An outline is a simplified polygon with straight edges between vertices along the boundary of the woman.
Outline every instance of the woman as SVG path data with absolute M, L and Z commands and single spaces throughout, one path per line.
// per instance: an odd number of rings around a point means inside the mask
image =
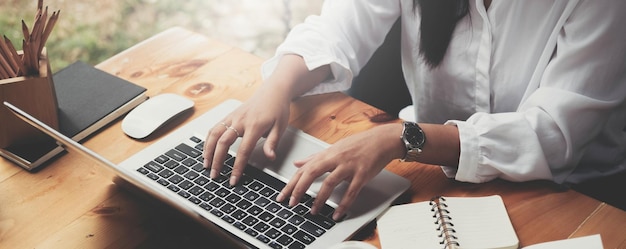
M 386 124 L 343 139 L 324 151 L 295 163 L 299 169 L 277 198 L 295 204 L 317 177 L 329 171 L 311 212 L 316 213 L 336 185 L 343 181 L 349 182 L 348 190 L 332 217 L 338 220 L 352 203 L 362 186 L 393 159 L 413 160 L 441 166 L 447 175 L 461 181 L 479 183 L 498 178 L 513 181 L 549 179 L 558 183 L 577 183 L 626 170 L 626 16 L 626 1 L 537 1 L 427 0 L 338 0 L 325 2 L 320 16 L 313 16 L 294 28 L 277 52 L 263 67 L 265 82 L 255 95 L 210 131 L 205 144 L 205 165 L 215 177 L 229 147 L 239 136 L 243 137 L 230 182 L 236 183 L 254 146 L 260 137 L 268 136 L 263 149 L 269 159 L 275 158 L 274 148 L 287 125 L 290 101 L 302 95 L 344 90 L 379 45 L 394 22 L 401 17 L 401 44 L 403 73 L 414 104 L 418 123 Z

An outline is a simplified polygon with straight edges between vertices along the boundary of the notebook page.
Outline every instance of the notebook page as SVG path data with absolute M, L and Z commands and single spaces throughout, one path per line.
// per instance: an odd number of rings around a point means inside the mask
M 598 234 L 592 235 L 582 237 L 546 242 L 542 243 L 525 247 L 523 249 L 559 249 L 563 248 L 574 249 L 603 249 L 603 245 L 601 240 L 601 236 Z
M 454 225 L 460 248 L 487 248 L 492 249 L 517 248 L 519 243 L 518 239 L 510 221 L 507 211 L 500 196 L 494 195 L 483 197 L 445 197 L 448 211 L 450 211 L 451 221 Z
M 381 215 L 377 221 L 378 232 L 382 248 L 414 249 L 415 248 L 443 248 L 439 243 L 441 239 L 437 237 L 438 233 L 436 230 L 435 220 L 432 216 L 431 207 L 428 201 L 425 202 L 413 203 L 395 206 L 390 207 L 386 212 Z

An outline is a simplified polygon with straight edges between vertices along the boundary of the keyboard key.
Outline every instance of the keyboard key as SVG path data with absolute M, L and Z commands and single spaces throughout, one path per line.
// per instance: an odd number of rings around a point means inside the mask
M 161 179 L 163 178 L 159 179 L 158 178 L 157 183 L 158 183 L 164 186 L 167 186 L 171 184 L 165 179 Z
M 186 144 L 183 143 L 175 147 L 177 150 L 192 158 L 196 158 L 202 155 L 202 153 L 194 148 L 191 147 Z
M 186 156 L 182 153 L 173 149 L 165 153 L 167 156 L 175 160 L 180 162 L 181 161 L 188 157 Z
M 286 224 L 286 221 L 283 220 L 279 218 L 275 218 L 270 222 L 268 223 L 276 228 L 279 228 Z
M 183 181 L 178 184 L 177 185 L 183 189 L 187 190 L 188 189 L 195 185 L 191 182 L 187 180 L 185 180 Z
M 293 214 L 294 213 L 286 209 L 284 209 L 280 210 L 277 214 L 277 216 L 281 218 L 286 220 L 286 219 L 290 218 Z
M 229 202 L 235 204 L 233 203 L 237 203 L 240 199 L 241 201 L 241 197 L 233 193 L 232 193 L 226 197 L 225 196 L 225 200 Z
M 252 201 L 256 200 L 260 195 L 254 192 L 248 192 L 242 197 L 247 200 Z
M 229 213 L 233 212 L 236 208 L 236 207 L 228 203 L 224 204 L 220 209 L 220 211 L 223 211 L 225 213 Z
M 275 239 L 282 235 L 282 233 L 278 230 L 274 228 L 272 228 L 265 232 L 265 235 L 272 239 Z
M 258 234 L 258 232 L 250 228 L 246 229 L 245 231 L 243 231 L 251 236 L 256 237 Z
M 206 190 L 210 191 L 214 191 L 219 188 L 219 185 L 214 182 L 209 182 L 205 187 Z
M 235 220 L 231 217 L 227 215 L 225 215 L 222 217 L 222 221 L 223 220 L 226 222 L 231 224 L 235 222 Z
M 315 239 L 313 236 L 306 233 L 302 231 L 297 231 L 293 236 L 295 239 L 307 245 L 308 245 L 315 241 Z
M 212 208 L 208 203 L 204 202 L 203 204 L 202 202 L 199 206 L 204 209 L 208 211 L 211 211 Z
M 190 168 L 197 172 L 201 172 L 201 171 L 205 170 L 204 167 L 205 166 L 201 163 L 196 163 Z
M 252 226 L 258 222 L 259 220 L 256 218 L 252 216 L 248 216 L 241 221 L 248 226 Z
M 263 189 L 259 191 L 260 194 L 266 197 L 270 197 L 276 193 L 277 193 L 277 191 L 273 189 L 268 187 L 264 187 Z
M 180 188 L 174 185 L 171 185 L 167 186 L 167 188 L 174 192 L 176 192 L 180 191 Z
M 283 247 L 283 246 L 276 242 L 271 242 L 267 245 L 273 249 L 282 249 Z
M 225 204 L 225 201 L 221 199 L 217 198 L 215 198 L 208 203 L 214 207 L 218 208 Z
M 248 186 L 248 188 L 249 188 L 254 191 L 258 191 L 262 189 L 264 186 L 263 184 L 257 181 L 255 181 L 251 182 Z
M 190 170 L 186 167 L 182 165 L 179 166 L 178 166 L 173 170 L 177 173 L 181 175 L 182 175 L 188 171 Z
M 175 184 L 177 184 L 184 180 L 184 178 L 178 175 L 174 175 L 168 179 L 171 182 Z
M 262 235 L 258 235 L 257 238 L 260 241 L 267 244 L 268 243 L 270 242 L 270 239 L 265 236 L 261 234 Z
M 326 229 L 328 229 L 332 228 L 335 224 L 335 222 L 333 220 L 321 215 L 313 215 L 310 213 L 308 213 L 304 216 L 308 219 L 312 221 L 316 224 Z
M 168 169 L 165 169 L 158 173 L 159 177 L 160 176 L 167 179 L 168 178 L 170 177 L 175 173 L 173 172 Z
M 241 220 L 244 219 L 247 215 L 244 211 L 240 210 L 236 210 L 231 214 L 231 218 L 232 217 L 237 220 Z
M 294 226 L 290 224 L 287 224 L 280 229 L 280 230 L 285 233 L 290 235 L 297 231 L 298 229 Z
M 194 180 L 194 183 L 198 184 L 199 186 L 203 186 L 209 182 L 209 179 L 205 177 L 202 176 L 198 177 L 198 178 Z
M 140 172 L 140 173 L 145 175 L 149 173 L 150 172 L 146 169 L 142 167 L 143 168 L 138 168 L 137 171 Z
M 262 233 L 266 231 L 271 227 L 265 223 L 261 222 L 258 223 L 252 228 L 256 231 L 260 233 Z
M 188 190 L 190 194 L 195 195 L 193 196 L 197 196 L 203 193 L 204 191 L 204 189 L 198 186 L 194 186 L 192 187 Z
M 284 235 L 283 235 L 276 239 L 276 241 L 282 245 L 280 248 L 283 246 L 287 246 L 288 245 L 294 241 L 294 239 L 288 236 Z
M 301 228 L 305 231 L 317 237 L 319 237 L 325 233 L 325 230 L 309 221 L 307 221 L 302 224 Z
M 190 168 L 196 164 L 198 162 L 195 159 L 191 158 L 187 158 L 185 159 L 180 163 L 183 165 L 189 168 Z
M 252 206 L 252 203 L 248 201 L 244 200 L 241 201 L 237 203 L 236 204 L 237 207 L 243 210 L 245 210 Z
M 193 196 L 192 197 L 188 198 L 188 200 L 197 205 L 203 202 L 199 199 Z
M 271 203 L 265 207 L 265 209 L 272 213 L 275 213 L 282 209 L 281 208 L 278 204 L 274 203 Z
M 271 202 L 269 199 L 262 197 L 261 197 L 257 199 L 254 203 L 261 207 L 264 207 Z
M 194 136 L 190 137 L 189 139 L 195 143 L 199 143 L 203 141 L 201 139 Z
M 324 205 L 319 212 L 319 214 L 327 217 L 331 217 L 335 209 L 327 204 L 324 204 Z
M 178 196 L 179 194 L 180 196 L 185 198 L 189 198 L 191 195 L 185 191 L 182 191 L 182 190 L 178 192 Z
M 264 211 L 263 210 L 263 209 L 257 206 L 253 206 L 251 207 L 246 211 L 250 214 L 256 216 Z
M 149 178 L 155 181 L 159 179 L 159 176 L 156 175 L 152 173 L 150 173 L 146 176 Z
M 288 248 L 289 249 L 304 249 L 305 247 L 305 245 L 297 241 L 293 242 Z
M 230 193 L 227 189 L 223 188 L 220 188 L 218 189 L 214 192 L 217 196 L 219 196 L 223 198 L 230 194 Z
M 201 175 L 199 175 L 199 174 L 194 171 L 190 171 L 188 172 L 183 176 L 186 178 L 190 180 L 194 180 Z
M 144 169 L 145 168 L 155 173 L 157 173 L 163 169 L 164 167 L 160 165 L 155 162 L 152 161 L 144 165 Z
M 233 190 L 233 192 L 234 192 L 240 195 L 244 195 L 244 194 L 249 191 L 248 190 L 247 188 L 241 185 L 236 186 Z
M 211 200 L 214 196 L 214 195 L 208 192 L 205 192 L 200 195 L 197 197 L 206 202 Z
M 173 160 L 169 160 L 169 159 L 168 157 L 169 162 L 168 160 L 164 165 L 166 167 L 170 169 L 174 169 L 175 167 L 179 166 L 179 163 L 178 162 Z
M 272 220 L 275 216 L 270 213 L 266 211 L 258 215 L 258 218 L 266 222 L 268 222 Z
M 243 231 L 244 230 L 247 228 L 245 225 L 239 222 L 235 222 L 234 224 L 233 222 L 233 226 Z
M 302 217 L 297 215 L 292 216 L 288 221 L 290 221 L 288 222 L 296 226 L 298 226 L 304 222 L 306 220 Z
M 217 209 L 213 209 L 209 212 L 212 214 L 218 217 L 220 217 L 224 215 L 225 214 Z
M 306 207 L 300 204 L 296 206 L 293 209 L 293 211 L 297 214 L 302 216 L 306 214 L 308 211 L 309 213 L 309 208 Z
M 169 160 L 170 160 L 169 158 L 163 155 L 159 155 L 158 157 L 154 159 L 154 161 L 160 164 L 164 164 L 165 163 Z

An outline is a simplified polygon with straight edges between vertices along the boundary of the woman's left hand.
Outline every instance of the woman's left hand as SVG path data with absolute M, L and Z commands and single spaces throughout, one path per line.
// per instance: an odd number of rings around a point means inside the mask
M 398 123 L 379 126 L 371 129 L 342 139 L 325 150 L 305 159 L 294 162 L 295 166 L 299 168 L 292 178 L 277 197 L 277 201 L 281 202 L 290 195 L 289 203 L 290 207 L 296 205 L 314 181 L 326 172 L 331 172 L 324 180 L 312 207 L 311 213 L 316 214 L 328 199 L 335 187 L 343 181 L 347 181 L 349 186 L 333 215 L 333 219 L 339 220 L 352 204 L 364 185 L 375 176 L 393 159 L 402 158 L 405 150 L 400 138 L 402 125 Z

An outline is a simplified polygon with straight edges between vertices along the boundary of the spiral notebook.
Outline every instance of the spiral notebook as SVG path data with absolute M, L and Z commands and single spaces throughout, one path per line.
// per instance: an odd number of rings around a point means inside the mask
M 380 216 L 377 222 L 382 248 L 470 248 L 499 249 L 518 248 L 519 242 L 501 197 L 497 195 L 482 197 L 436 197 L 429 201 L 393 206 Z

